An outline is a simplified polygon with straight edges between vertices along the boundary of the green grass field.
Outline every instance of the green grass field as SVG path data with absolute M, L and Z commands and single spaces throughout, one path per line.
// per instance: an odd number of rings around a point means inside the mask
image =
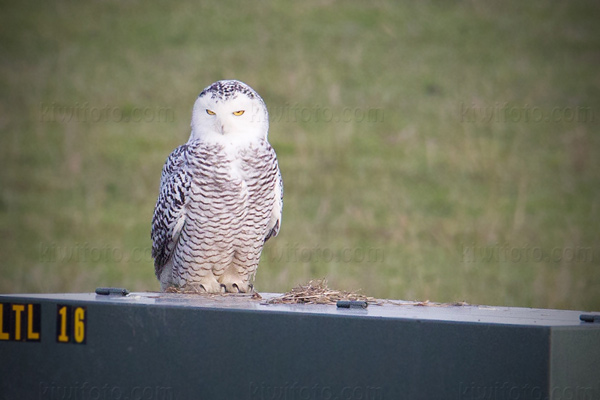
M 162 165 L 171 150 L 188 139 L 192 104 L 202 88 L 221 78 L 244 80 L 261 94 L 271 111 L 270 140 L 277 152 L 285 186 L 283 226 L 279 237 L 266 244 L 255 287 L 262 292 L 285 291 L 312 278 L 327 277 L 330 286 L 381 297 L 481 304 L 600 310 L 600 7 L 596 1 L 553 2 L 393 1 L 217 2 L 200 6 L 194 2 L 108 1 L 96 2 L 1 2 L 0 14 L 0 292 L 92 291 L 97 286 L 116 286 L 136 290 L 158 290 L 150 254 L 150 226 Z

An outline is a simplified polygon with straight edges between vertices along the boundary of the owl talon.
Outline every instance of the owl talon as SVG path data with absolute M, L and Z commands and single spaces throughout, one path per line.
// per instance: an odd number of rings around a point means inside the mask
M 233 283 L 232 285 L 233 293 L 252 293 L 254 292 L 254 288 L 252 284 L 248 284 L 246 285 L 242 284 L 242 288 L 246 289 L 244 290 L 240 289 L 240 288 L 237 283 Z
M 227 282 L 222 284 L 225 288 L 225 292 L 230 293 L 248 293 L 252 292 L 250 285 L 240 281 L 236 282 Z
M 215 280 L 213 282 L 193 283 L 185 285 L 182 289 L 192 291 L 198 293 L 225 293 L 225 288 Z
M 196 293 L 206 293 L 208 292 L 204 286 L 205 285 L 199 284 L 197 285 L 189 285 L 189 289 Z

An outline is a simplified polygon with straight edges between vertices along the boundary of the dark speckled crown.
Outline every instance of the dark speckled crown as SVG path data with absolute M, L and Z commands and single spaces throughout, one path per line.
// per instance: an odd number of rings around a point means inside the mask
M 229 100 L 237 97 L 240 93 L 245 95 L 252 99 L 260 97 L 251 87 L 242 82 L 235 80 L 220 80 L 210 85 L 201 92 L 199 96 L 200 97 L 210 94 L 212 99 Z

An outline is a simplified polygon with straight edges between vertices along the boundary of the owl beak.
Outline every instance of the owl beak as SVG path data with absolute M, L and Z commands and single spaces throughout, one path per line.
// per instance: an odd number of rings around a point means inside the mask
M 217 130 L 220 134 L 224 135 L 225 133 L 225 127 L 223 121 L 219 118 L 215 123 Z

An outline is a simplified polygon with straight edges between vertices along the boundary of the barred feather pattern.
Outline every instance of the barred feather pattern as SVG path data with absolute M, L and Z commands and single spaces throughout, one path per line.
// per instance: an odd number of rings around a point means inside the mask
M 153 255 L 155 262 L 155 271 L 163 289 L 171 285 L 186 287 L 201 283 L 207 291 L 215 291 L 214 285 L 223 285 L 227 291 L 233 291 L 231 285 L 245 292 L 254 278 L 264 243 L 279 232 L 282 205 L 283 187 L 275 152 L 266 140 L 262 139 L 234 149 L 227 149 L 221 144 L 193 140 L 173 151 L 169 157 L 162 171 L 160 193 L 156 205 L 152 223 Z
M 184 144 L 173 151 L 168 158 L 161 173 L 160 190 L 153 216 L 151 236 L 153 242 L 152 251 L 152 256 L 155 261 L 155 272 L 158 278 L 164 265 L 165 265 L 171 256 L 179 235 L 179 232 L 175 230 L 178 221 L 182 221 L 184 217 L 184 207 L 188 194 L 191 182 L 191 173 L 185 166 L 185 162 L 187 150 L 187 144 Z

